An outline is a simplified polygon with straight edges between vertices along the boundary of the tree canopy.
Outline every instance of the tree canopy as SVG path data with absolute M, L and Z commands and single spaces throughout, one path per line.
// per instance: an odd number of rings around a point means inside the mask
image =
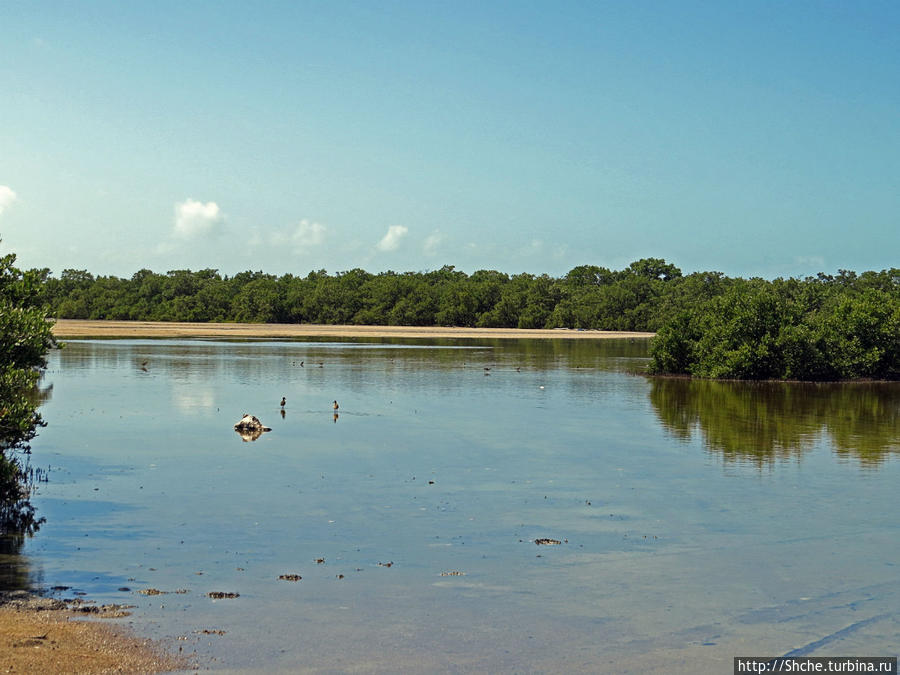
M 86 270 L 65 269 L 58 278 L 50 277 L 48 270 L 39 271 L 47 277 L 43 295 L 56 318 L 138 320 L 443 326 L 654 330 L 664 317 L 665 288 L 681 279 L 681 270 L 662 259 L 651 258 L 634 262 L 626 269 L 615 272 L 596 266 L 580 266 L 559 280 L 546 275 L 518 274 L 513 276 L 493 270 L 478 270 L 469 275 L 448 265 L 434 271 L 372 274 L 358 268 L 330 274 L 323 270 L 312 271 L 304 277 L 287 274 L 280 276 L 248 271 L 230 277 L 215 270 L 173 270 L 162 274 L 143 269 L 128 278 L 93 275 Z
M 837 277 L 822 275 L 802 281 L 778 279 L 772 282 L 757 279 L 733 281 L 720 293 L 682 308 L 660 327 L 651 347 L 650 372 L 685 374 L 703 378 L 764 380 L 771 379 L 819 381 L 857 379 L 900 380 L 900 269 L 867 273 L 859 276 L 844 271 Z
M 866 378 L 898 379 L 900 269 L 858 273 L 841 269 L 837 275 L 773 280 L 731 278 L 715 270 L 688 274 L 661 258 L 644 258 L 618 271 L 594 265 L 577 266 L 561 277 L 480 270 L 467 274 L 449 265 L 433 271 L 370 273 L 358 268 L 331 274 L 322 269 L 300 276 L 248 271 L 229 277 L 214 270 L 173 270 L 162 274 L 144 269 L 127 278 L 94 275 L 84 270 L 65 269 L 57 279 L 46 270 L 32 271 L 42 280 L 41 295 L 56 318 L 143 320 L 491 327 L 595 329 L 658 332 L 651 346 L 650 373 L 688 375 L 705 378 L 831 380 Z

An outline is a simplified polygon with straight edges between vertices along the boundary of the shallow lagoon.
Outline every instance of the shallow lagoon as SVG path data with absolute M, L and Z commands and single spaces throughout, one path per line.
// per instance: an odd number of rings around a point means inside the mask
M 896 385 L 750 385 L 643 379 L 646 343 L 565 341 L 249 342 L 155 341 L 73 341 L 52 357 L 47 379 L 53 393 L 42 411 L 49 424 L 33 445 L 32 464 L 51 470 L 34 503 L 48 522 L 24 548 L 26 573 L 36 587 L 65 585 L 100 602 L 135 603 L 132 620 L 139 633 L 174 638 L 204 666 L 235 672 L 359 671 L 366 672 L 729 672 L 735 655 L 895 655 L 900 633 L 900 543 L 897 507 L 900 393 Z M 247 411 L 274 430 L 246 443 L 231 427 Z M 238 592 L 237 599 L 209 600 L 209 591 Z M 189 592 L 143 597 L 142 588 Z M 535 538 L 560 539 L 559 546 L 536 546 Z M 300 574 L 299 582 L 279 581 L 281 574 Z

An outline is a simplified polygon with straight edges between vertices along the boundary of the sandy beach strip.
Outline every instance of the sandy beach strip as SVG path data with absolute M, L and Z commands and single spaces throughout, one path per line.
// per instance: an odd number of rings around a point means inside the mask
M 24 592 L 0 593 L 0 666 L 2 672 L 23 674 L 28 673 L 47 675 L 58 673 L 137 673 L 144 674 L 166 672 L 187 668 L 191 665 L 187 659 L 168 654 L 162 644 L 136 637 L 127 626 L 84 619 L 66 608 L 64 603 L 30 595 Z
M 352 338 L 449 338 L 472 339 L 568 339 L 587 340 L 632 338 L 643 339 L 653 337 L 653 333 L 620 331 L 521 329 L 492 328 L 436 327 L 288 324 L 216 323 L 139 321 L 85 320 L 58 319 L 53 328 L 53 334 L 60 339 L 95 338 L 272 338 L 295 339 L 325 337 Z

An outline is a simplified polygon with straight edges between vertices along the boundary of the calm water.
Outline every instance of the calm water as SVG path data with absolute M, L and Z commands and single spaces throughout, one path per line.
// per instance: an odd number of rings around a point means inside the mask
M 236 672 L 730 672 L 734 655 L 896 655 L 900 628 L 900 541 L 897 508 L 900 396 L 897 385 L 812 386 L 652 381 L 633 374 L 645 362 L 644 342 L 224 342 L 198 341 L 74 341 L 53 356 L 46 381 L 53 391 L 42 412 L 49 425 L 34 443 L 33 465 L 51 469 L 34 502 L 48 522 L 25 546 L 18 573 L 36 587 L 65 585 L 98 601 L 137 604 L 130 620 L 141 634 L 175 639 L 205 667 Z M 244 411 L 258 416 L 273 430 L 248 443 L 231 429 Z M 209 591 L 238 592 L 237 599 L 209 600 Z M 136 591 L 150 587 L 177 593 L 145 597 Z M 537 546 L 537 538 L 558 539 L 560 546 Z M 300 582 L 279 581 L 281 574 L 300 574 Z

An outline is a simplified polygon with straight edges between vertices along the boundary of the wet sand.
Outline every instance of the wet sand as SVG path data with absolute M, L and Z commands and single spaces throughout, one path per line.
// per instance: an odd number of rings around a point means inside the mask
M 519 329 L 493 328 L 378 326 L 298 324 L 191 323 L 131 321 L 81 320 L 59 319 L 52 330 L 56 338 L 176 338 L 193 337 L 216 338 L 304 338 L 327 337 L 350 338 L 452 338 L 475 339 L 580 339 L 649 338 L 655 334 L 645 332 L 577 330 L 559 329 L 552 330 L 540 329 L 527 330 Z
M 86 614 L 72 610 L 65 602 L 35 596 L 22 592 L 0 594 L 0 668 L 2 672 L 43 674 L 68 673 L 90 674 L 97 673 L 152 673 L 169 672 L 189 667 L 187 660 L 174 657 L 166 653 L 160 644 L 135 637 L 124 625 L 81 620 Z M 100 612 L 95 616 L 120 617 L 123 613 L 115 611 Z

